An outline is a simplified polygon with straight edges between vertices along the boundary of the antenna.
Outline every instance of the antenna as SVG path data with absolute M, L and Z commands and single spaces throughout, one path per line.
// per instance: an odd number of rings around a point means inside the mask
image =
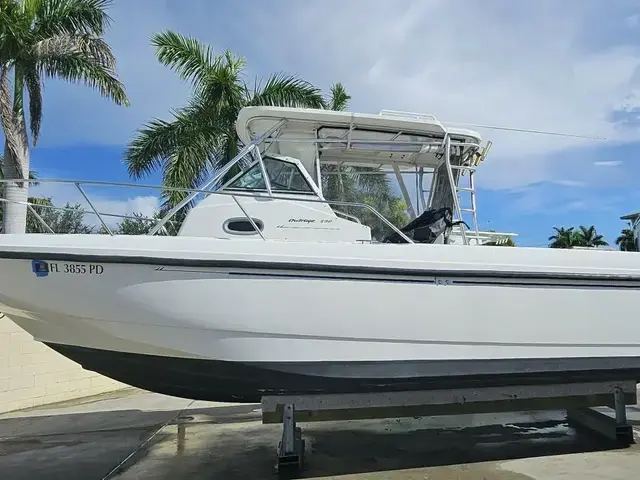
M 537 130 L 526 129 L 506 127 L 486 125 L 455 122 L 448 122 L 440 121 L 440 123 L 445 124 L 476 128 L 482 128 L 498 130 L 510 131 L 546 135 L 589 139 L 602 140 L 606 140 L 606 137 L 588 136 L 584 135 L 572 134 L 557 132 L 552 132 Z
M 601 140 L 606 140 L 606 137 L 589 136 L 583 135 L 527 129 L 477 124 L 456 122 L 439 121 L 433 114 L 422 114 L 418 113 L 384 109 L 379 112 L 380 117 L 381 116 L 404 118 L 410 118 L 414 120 L 418 120 L 430 122 L 437 122 L 444 125 L 445 124 L 465 127 L 480 128 L 527 133 L 556 136 Z

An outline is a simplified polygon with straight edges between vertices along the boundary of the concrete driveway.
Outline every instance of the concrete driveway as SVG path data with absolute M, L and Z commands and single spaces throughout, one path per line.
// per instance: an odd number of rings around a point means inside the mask
M 13 480 L 94 479 L 221 479 L 230 480 L 272 478 L 276 446 L 280 438 L 280 425 L 261 425 L 259 405 L 194 402 L 130 389 L 113 394 L 7 414 L 0 416 L 0 478 Z M 387 479 L 393 480 L 480 479 L 625 479 L 637 477 L 640 470 L 640 447 L 618 449 L 608 441 L 589 432 L 577 431 L 567 425 L 563 411 L 473 415 L 415 419 L 310 423 L 301 425 L 307 442 L 307 466 L 302 478 Z M 640 405 L 628 409 L 630 421 L 640 427 Z

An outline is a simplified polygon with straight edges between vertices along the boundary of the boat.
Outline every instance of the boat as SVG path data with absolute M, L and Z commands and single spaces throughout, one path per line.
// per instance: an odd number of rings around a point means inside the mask
M 236 157 L 157 221 L 146 235 L 114 235 L 105 216 L 88 201 L 109 234 L 0 234 L 0 310 L 41 342 L 92 371 L 142 389 L 185 398 L 213 401 L 257 402 L 265 395 L 296 395 L 362 393 L 640 379 L 640 324 L 628 315 L 640 309 L 640 257 L 621 252 L 493 246 L 514 235 L 479 231 L 474 174 L 483 164 L 490 145 L 476 131 L 446 126 L 434 116 L 390 111 L 371 114 L 295 108 L 249 107 L 242 109 L 235 125 L 243 146 Z M 412 220 L 406 225 L 395 226 L 371 206 L 324 198 L 321 175 L 347 168 L 395 174 Z M 377 237 L 361 220 L 366 216 L 380 222 L 387 232 Z M 186 205 L 190 207 L 175 236 L 169 228 Z M 66 180 L 84 193 L 83 186 L 127 184 Z M 403 178 L 416 178 L 411 192 Z

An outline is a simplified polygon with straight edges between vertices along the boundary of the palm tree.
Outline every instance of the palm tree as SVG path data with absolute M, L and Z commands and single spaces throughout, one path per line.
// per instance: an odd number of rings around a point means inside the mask
M 182 79 L 191 83 L 193 87 L 192 95 L 187 105 L 172 112 L 173 118 L 169 121 L 155 119 L 139 130 L 125 152 L 124 161 L 131 177 L 138 179 L 148 175 L 156 169 L 162 169 L 164 186 L 179 188 L 197 188 L 211 170 L 216 170 L 225 164 L 237 154 L 240 142 L 235 130 L 235 123 L 238 113 L 243 107 L 263 105 L 316 108 L 324 108 L 326 104 L 319 89 L 295 76 L 282 74 L 273 74 L 263 83 L 257 80 L 251 88 L 243 79 L 244 59 L 227 50 L 221 55 L 214 55 L 211 47 L 191 38 L 172 31 L 166 31 L 152 36 L 152 43 L 156 48 L 157 58 L 163 64 L 176 72 Z M 184 192 L 164 192 L 165 205 L 174 205 L 184 198 Z
M 620 251 L 638 251 L 638 248 L 634 239 L 634 232 L 630 223 L 627 228 L 622 229 L 620 237 L 619 235 L 615 242 L 619 247 Z
M 24 179 L 29 171 L 29 140 L 25 117 L 26 101 L 24 96 L 27 92 L 32 141 L 35 147 L 39 136 L 42 117 L 42 91 L 44 78 L 55 78 L 90 86 L 120 105 L 128 105 L 128 100 L 123 87 L 115 74 L 115 59 L 110 48 L 102 37 L 111 20 L 105 12 L 111 0 L 0 0 L 0 117 L 5 138 L 3 174 L 6 179 Z M 28 197 L 28 185 L 16 183 L 5 184 L 6 199 L 11 201 L 4 205 L 4 232 L 9 233 L 23 233 L 26 228 L 26 201 Z
M 553 227 L 556 232 L 553 236 L 549 237 L 550 244 L 549 248 L 572 248 L 577 246 L 580 247 L 596 247 L 608 245 L 603 236 L 597 233 L 595 226 L 586 227 L 581 225 L 576 232 L 574 226 L 567 229 L 563 227 Z
M 0 180 L 5 178 L 4 177 L 4 157 L 1 153 L 0 156 Z M 33 180 L 37 179 L 37 173 L 34 171 L 29 170 L 29 174 L 28 179 Z M 4 198 L 4 182 L 0 184 L 0 198 Z M 31 186 L 37 185 L 38 182 L 35 181 L 30 183 Z M 2 210 L 1 207 L 0 210 Z
M 571 248 L 575 246 L 579 245 L 580 241 L 573 227 L 566 229 L 563 227 L 553 227 L 556 233 L 554 235 L 550 236 L 548 240 L 552 243 L 548 244 L 550 248 Z
M 372 206 L 396 226 L 403 226 L 409 221 L 406 213 L 407 205 L 395 195 L 387 175 L 380 173 L 378 167 L 370 168 L 327 165 L 323 165 L 321 170 L 322 174 L 323 192 L 326 199 L 358 203 L 366 203 Z M 348 107 L 348 103 L 351 98 L 342 84 L 338 82 L 332 85 L 327 103 L 327 108 L 338 111 L 344 111 Z M 372 226 L 372 237 L 379 239 L 383 238 L 388 229 L 379 219 L 368 211 L 354 210 L 344 207 L 338 207 L 338 209 L 368 220 L 367 224 Z
M 577 239 L 580 246 L 592 247 L 607 246 L 608 242 L 605 241 L 603 236 L 597 233 L 595 226 L 586 227 L 581 225 L 576 233 Z
M 41 223 L 30 210 L 28 210 L 26 220 L 26 232 L 37 232 L 39 228 L 44 228 Z M 49 204 L 48 200 L 44 198 L 28 197 L 27 201 L 32 204 L 40 206 Z M 0 202 L 0 233 L 3 232 L 3 214 L 5 202 Z M 4 163 L 4 157 L 0 153 L 0 179 L 4 179 L 3 169 Z M 35 180 L 37 176 L 36 172 L 30 170 L 28 178 L 31 180 Z M 5 183 L 0 183 L 0 198 L 4 198 L 4 193 Z M 36 185 L 38 182 L 31 182 L 30 185 Z M 39 207 L 34 207 L 39 214 Z

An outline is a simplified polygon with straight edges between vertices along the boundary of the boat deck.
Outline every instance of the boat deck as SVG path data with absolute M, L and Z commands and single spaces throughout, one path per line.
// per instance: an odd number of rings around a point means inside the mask
M 188 480 L 209 478 L 240 479 L 276 478 L 270 471 L 281 432 L 281 425 L 262 425 L 260 405 L 196 402 L 131 389 L 82 400 L 0 415 L 0 473 L 13 480 L 28 480 L 77 478 L 106 480 L 143 478 Z M 303 424 L 307 445 L 307 467 L 303 478 L 377 479 L 404 480 L 425 479 L 472 479 L 503 480 L 565 478 L 627 479 L 636 477 L 640 468 L 640 447 L 617 448 L 604 438 L 568 426 L 564 412 L 546 411 L 454 416 L 434 418 L 373 420 Z M 636 438 L 640 441 L 640 405 L 627 407 L 628 420 L 636 429 Z

